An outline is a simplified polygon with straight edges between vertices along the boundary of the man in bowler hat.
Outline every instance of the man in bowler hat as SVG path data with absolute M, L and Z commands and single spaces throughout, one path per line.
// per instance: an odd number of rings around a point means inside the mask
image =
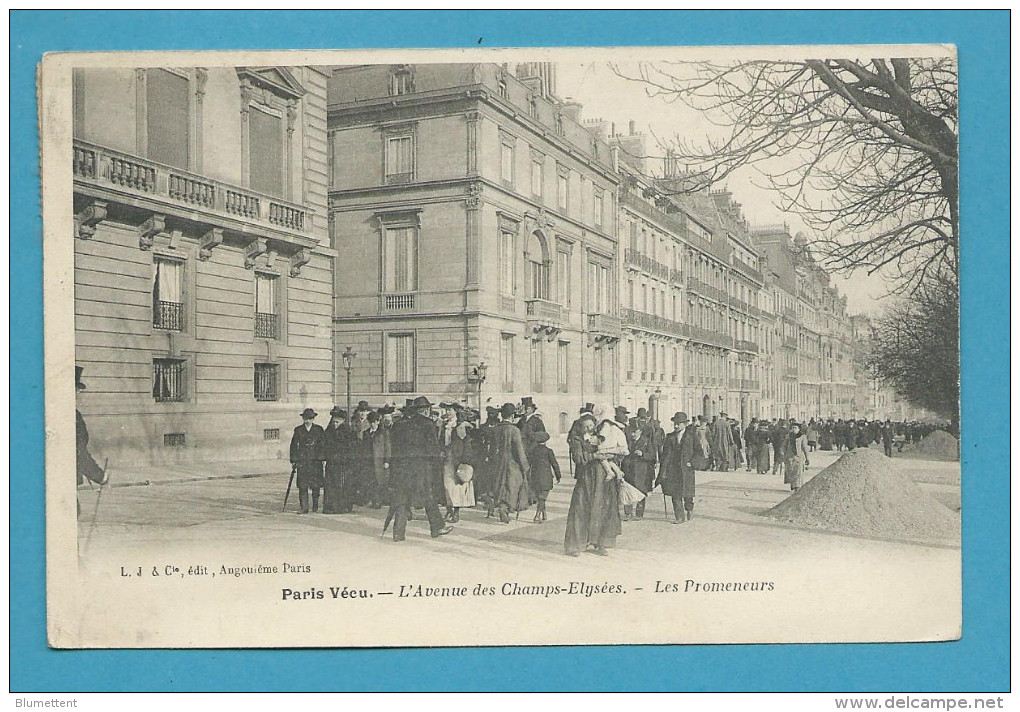
M 312 511 L 318 511 L 320 491 L 323 486 L 323 465 L 325 457 L 325 434 L 322 427 L 314 423 L 317 413 L 311 408 L 305 408 L 301 415 L 303 423 L 295 428 L 290 445 L 290 460 L 296 471 L 301 513 L 306 515 L 309 511 L 309 494 L 311 495 Z

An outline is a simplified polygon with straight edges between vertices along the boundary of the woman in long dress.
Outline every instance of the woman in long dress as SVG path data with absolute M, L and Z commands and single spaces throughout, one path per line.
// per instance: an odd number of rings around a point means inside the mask
M 597 419 L 607 412 L 611 412 L 611 407 L 601 406 L 596 408 L 593 418 L 581 418 L 581 438 L 576 460 L 577 466 L 575 473 L 576 480 L 568 513 L 564 544 L 566 554 L 575 557 L 587 549 L 598 555 L 607 556 L 606 549 L 615 545 L 616 537 L 622 533 L 622 528 L 619 507 L 619 488 L 614 476 L 607 476 L 608 468 L 603 466 L 612 456 L 609 451 L 618 446 L 615 428 L 619 430 L 626 451 L 626 437 L 621 428 L 609 420 L 602 420 L 596 428 Z M 606 448 L 600 453 L 600 446 L 607 444 Z
M 452 419 L 444 422 L 444 428 L 442 432 L 443 470 L 444 488 L 447 500 L 447 511 L 446 522 L 459 523 L 460 507 L 475 507 L 474 469 L 477 464 L 474 440 L 474 427 L 470 411 L 460 410 Z
M 799 423 L 792 423 L 790 433 L 788 437 L 786 468 L 785 467 L 784 483 L 789 484 L 792 491 L 797 491 L 803 483 L 803 475 L 804 467 L 808 460 L 808 453 L 806 443 L 806 438 Z

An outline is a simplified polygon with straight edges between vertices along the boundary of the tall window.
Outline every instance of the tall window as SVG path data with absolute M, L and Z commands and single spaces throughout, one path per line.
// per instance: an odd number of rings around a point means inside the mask
M 630 249 L 634 252 L 638 252 L 638 226 L 636 221 L 632 221 L 630 224 Z
M 279 380 L 279 368 L 278 364 L 270 363 L 256 363 L 254 369 L 254 396 L 257 401 L 274 401 L 279 400 L 280 395 Z
M 677 347 L 673 345 L 672 350 L 672 374 L 671 379 L 674 383 L 678 381 L 679 375 L 679 352 Z
M 657 348 L 655 344 L 651 344 L 650 378 L 650 380 L 656 380 L 656 372 L 658 371 L 657 364 Z
M 413 334 L 387 334 L 386 350 L 387 390 L 392 393 L 408 393 L 415 391 L 415 343 Z
M 568 210 L 569 180 L 568 171 L 560 170 L 557 176 L 557 204 L 560 209 L 564 211 Z
M 278 332 L 277 299 L 277 277 L 272 275 L 256 273 L 255 278 L 255 334 L 256 338 L 276 339 Z
M 501 177 L 504 182 L 513 185 L 514 181 L 514 146 L 504 141 L 501 145 Z
M 532 339 L 530 347 L 530 361 L 531 383 L 531 389 L 536 392 L 541 392 L 544 379 L 543 346 L 543 341 L 540 339 Z
M 189 156 L 190 152 L 189 137 L 190 132 L 189 81 L 186 77 L 163 69 L 151 69 L 146 72 L 145 84 L 146 102 L 146 140 L 148 156 L 151 160 L 185 170 L 189 167 Z
M 603 224 L 603 193 L 597 190 L 594 194 L 594 224 L 596 228 L 601 228 Z
M 500 236 L 500 292 L 505 295 L 515 295 L 515 267 L 514 234 L 509 231 L 501 231 Z
M 260 110 L 257 104 L 252 104 L 249 113 L 249 152 L 250 184 L 252 189 L 276 196 L 284 196 L 284 149 L 283 145 L 284 137 L 283 118 Z
M 505 99 L 509 99 L 509 94 L 507 82 L 502 78 L 497 79 L 497 87 L 499 96 Z
M 543 161 L 537 158 L 532 160 L 531 169 L 532 167 L 531 178 L 531 190 L 533 195 L 541 197 L 543 193 Z
M 514 351 L 515 337 L 511 334 L 502 334 L 500 356 L 502 379 L 502 391 L 511 393 L 514 389 L 514 372 L 515 366 Z
M 648 342 L 641 342 L 641 380 L 645 380 L 647 376 L 648 366 Z
M 384 291 L 388 293 L 399 293 L 412 292 L 418 290 L 417 255 L 417 231 L 415 227 L 408 226 L 386 228 L 385 233 L 384 258 Z
M 599 263 L 589 262 L 588 268 L 588 313 L 608 313 L 610 288 L 609 267 Z
M 601 347 L 596 347 L 594 357 L 594 389 L 596 393 L 603 393 L 605 390 L 605 349 Z
M 527 256 L 530 282 L 531 298 L 536 299 L 548 300 L 550 296 L 549 283 L 549 265 L 545 258 L 546 246 L 538 239 L 537 235 L 532 235 Z
M 571 299 L 570 282 L 570 253 L 562 250 L 557 252 L 557 280 L 559 303 L 564 307 L 569 308 Z
M 393 136 L 387 136 L 385 143 L 385 183 L 390 184 L 397 184 L 410 182 L 413 178 L 414 172 L 414 137 L 411 133 Z
M 627 379 L 629 380 L 633 378 L 633 373 L 635 366 L 635 345 L 634 341 L 630 340 L 627 343 Z
M 154 262 L 154 276 L 152 288 L 153 320 L 153 328 L 177 331 L 182 331 L 184 327 L 183 292 L 183 282 L 184 266 L 182 262 L 176 260 L 156 258 Z
M 154 358 L 153 363 L 153 385 L 152 392 L 154 400 L 158 402 L 179 402 L 185 400 L 186 391 L 185 386 L 185 363 L 184 359 L 164 358 Z
M 631 310 L 636 309 L 635 298 L 636 300 L 635 291 L 635 287 L 633 279 L 628 279 L 628 305 Z
M 569 342 L 559 341 L 557 344 L 557 387 L 560 392 L 568 392 L 568 375 L 569 353 Z

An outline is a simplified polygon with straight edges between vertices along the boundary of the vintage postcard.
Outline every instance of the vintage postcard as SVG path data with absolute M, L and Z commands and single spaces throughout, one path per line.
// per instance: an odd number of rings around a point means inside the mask
M 942 641 L 961 636 L 958 294 L 958 71 L 953 46 L 874 46 L 53 54 L 39 73 L 44 214 L 48 640 L 56 648 L 435 646 Z

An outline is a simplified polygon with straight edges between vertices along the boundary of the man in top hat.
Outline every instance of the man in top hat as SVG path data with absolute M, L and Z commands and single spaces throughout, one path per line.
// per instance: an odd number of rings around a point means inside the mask
M 324 442 L 325 433 L 322 427 L 314 423 L 317 413 L 311 408 L 305 408 L 301 415 L 303 423 L 295 428 L 290 445 L 290 461 L 296 470 L 301 514 L 309 513 L 309 494 L 311 494 L 312 511 L 318 511 L 320 490 L 323 486 Z
M 108 476 L 91 455 L 88 450 L 89 436 L 88 430 L 80 410 L 76 409 L 76 466 L 77 484 L 82 485 L 86 479 L 103 486 L 108 480 Z M 76 394 L 86 391 L 86 387 L 81 378 L 83 367 L 75 365 L 75 380 Z M 78 505 L 78 512 L 80 515 L 80 505 Z
M 693 516 L 695 488 L 695 471 L 693 466 L 695 433 L 693 428 L 688 427 L 688 415 L 683 412 L 676 412 L 673 417 L 674 431 L 667 436 L 663 449 L 662 459 L 656 484 L 661 486 L 663 495 L 671 498 L 674 515 L 674 524 L 679 524 L 690 520 Z
M 351 487 L 352 474 L 349 460 L 353 435 L 347 421 L 348 415 L 346 411 L 335 405 L 330 412 L 330 421 L 324 431 L 324 447 L 325 469 L 323 513 L 328 514 L 348 513 L 353 510 Z
M 530 460 L 535 449 L 540 443 L 537 437 L 538 433 L 545 433 L 546 429 L 541 417 L 538 413 L 538 408 L 531 396 L 524 396 L 522 400 L 522 410 L 523 414 L 517 424 L 520 429 L 526 453 Z
M 406 523 L 412 506 L 425 507 L 432 537 L 438 537 L 452 531 L 452 527 L 445 526 L 435 498 L 431 483 L 436 471 L 440 471 L 442 458 L 435 426 L 429 416 L 433 404 L 424 395 L 413 400 L 404 418 L 395 423 L 391 431 L 391 454 L 390 481 L 393 491 L 390 511 L 393 521 L 393 541 L 404 541 L 406 533 Z

